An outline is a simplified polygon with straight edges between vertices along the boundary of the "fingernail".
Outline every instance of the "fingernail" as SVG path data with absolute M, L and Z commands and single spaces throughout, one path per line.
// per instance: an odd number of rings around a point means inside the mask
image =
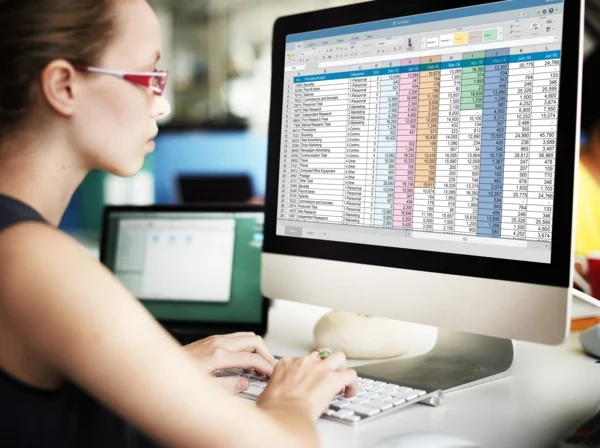
M 237 383 L 237 390 L 240 391 L 244 391 L 248 389 L 249 387 L 249 382 L 247 378 L 241 377 Z

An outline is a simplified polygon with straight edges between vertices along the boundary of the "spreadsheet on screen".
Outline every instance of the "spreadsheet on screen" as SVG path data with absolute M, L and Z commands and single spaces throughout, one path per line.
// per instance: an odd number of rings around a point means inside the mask
M 559 104 L 562 28 L 562 3 L 530 0 L 522 2 L 502 2 L 511 6 L 488 5 L 286 36 L 277 223 L 277 235 L 447 252 L 546 263 L 550 263 L 551 253 Z

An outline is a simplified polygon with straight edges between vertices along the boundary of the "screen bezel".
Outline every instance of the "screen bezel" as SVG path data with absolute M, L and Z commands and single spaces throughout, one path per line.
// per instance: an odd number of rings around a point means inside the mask
M 113 205 L 104 207 L 100 252 L 100 261 L 108 268 L 106 257 L 108 252 L 108 235 L 110 216 L 115 213 L 158 213 L 162 212 L 175 213 L 242 213 L 246 212 L 253 213 L 264 213 L 264 206 L 259 204 L 168 204 L 164 205 L 157 205 L 135 206 L 129 205 L 117 206 Z M 248 332 L 253 332 L 259 335 L 263 335 L 267 333 L 268 315 L 271 301 L 263 296 L 261 317 L 260 322 L 216 322 L 196 320 L 180 320 L 156 319 L 169 330 L 194 333 L 199 332 L 206 335 L 219 334 L 224 334 L 243 331 Z M 142 304 L 146 301 L 142 298 L 138 298 Z
M 280 18 L 275 22 L 273 37 L 271 106 L 269 127 L 266 205 L 263 252 L 422 271 L 554 286 L 570 286 L 572 219 L 576 145 L 578 108 L 580 5 L 576 0 L 566 0 L 562 3 L 564 16 L 563 29 L 571 32 L 563 33 L 562 40 L 556 163 L 551 264 L 539 263 L 437 252 L 303 238 L 278 236 L 276 232 L 284 79 L 284 64 L 287 35 L 305 32 L 471 6 L 475 6 L 493 2 L 462 0 L 452 2 L 452 8 L 445 2 L 434 0 L 425 0 L 418 2 L 369 2 L 289 16 Z M 558 186 L 565 186 L 560 192 Z

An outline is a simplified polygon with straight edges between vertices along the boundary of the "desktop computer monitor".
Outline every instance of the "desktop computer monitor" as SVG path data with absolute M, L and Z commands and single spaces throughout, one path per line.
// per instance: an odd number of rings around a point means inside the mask
M 274 29 L 262 291 L 269 296 L 488 336 L 490 341 L 516 339 L 556 345 L 565 339 L 569 323 L 573 201 L 578 146 L 583 7 L 580 0 L 529 0 L 488 2 L 461 0 L 452 3 L 375 1 L 279 18 Z

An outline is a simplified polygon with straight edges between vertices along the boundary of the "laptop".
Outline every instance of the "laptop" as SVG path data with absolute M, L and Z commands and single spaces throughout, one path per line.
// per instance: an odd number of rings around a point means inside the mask
M 267 315 L 270 302 L 261 294 L 260 273 L 264 215 L 262 206 L 246 204 L 197 205 L 105 206 L 101 239 L 100 259 L 164 327 L 183 345 L 214 334 L 250 331 L 263 336 L 267 330 Z

